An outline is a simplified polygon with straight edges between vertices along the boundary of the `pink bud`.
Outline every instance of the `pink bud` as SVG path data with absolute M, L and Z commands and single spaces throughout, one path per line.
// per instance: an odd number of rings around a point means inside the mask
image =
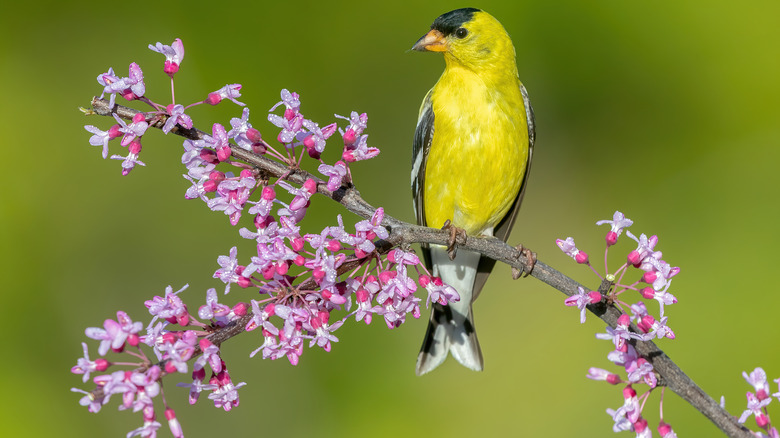
M 630 318 L 628 314 L 623 313 L 618 319 L 616 324 L 620 327 L 628 327 L 628 326 L 630 322 Z
M 133 154 L 138 155 L 142 149 L 142 146 L 140 141 L 138 137 L 136 137 L 129 143 L 128 148 L 129 152 Z
M 640 266 L 641 260 L 640 255 L 638 251 L 634 250 L 628 254 L 627 259 L 629 263 L 636 267 Z
M 252 142 L 253 143 L 259 143 L 262 141 L 262 137 L 260 131 L 255 128 L 250 128 L 246 131 L 245 135 L 247 136 L 248 140 Z
M 132 92 L 132 90 L 128 88 L 121 92 L 122 97 L 129 101 L 135 100 L 138 99 L 138 96 Z
M 205 192 L 209 193 L 217 191 L 218 185 L 215 181 L 212 180 L 208 180 L 203 183 L 203 188 Z
M 242 178 L 254 178 L 254 174 L 252 170 L 248 169 L 244 169 L 240 172 L 239 176 Z
M 213 345 L 211 341 L 207 338 L 201 338 L 199 341 L 199 345 L 201 349 L 201 350 L 205 350 L 212 345 Z
M 254 223 L 257 229 L 264 229 L 266 228 L 271 224 L 275 222 L 275 219 L 270 215 L 266 216 L 262 216 L 258 214 L 254 219 Z
M 757 415 L 756 416 L 756 422 L 758 426 L 762 428 L 766 428 L 769 423 L 769 418 L 762 412 Z
M 659 435 L 663 438 L 671 432 L 672 432 L 672 427 L 668 424 L 662 421 L 659 425 L 658 430 L 657 428 Z
M 137 113 L 133 116 L 132 121 L 134 123 L 140 123 L 145 121 L 146 119 L 146 117 L 144 113 L 139 113 L 141 112 Z
M 132 334 L 128 335 L 127 341 L 129 345 L 133 346 L 134 347 L 140 344 L 140 337 L 135 333 Z
M 636 397 L 637 395 L 636 391 L 635 391 L 630 384 L 623 389 L 623 393 L 624 399 L 630 399 Z
M 193 380 L 195 380 L 202 381 L 205 377 L 206 373 L 205 368 L 202 368 L 198 370 L 193 370 L 192 375 Z
M 615 244 L 618 238 L 618 237 L 617 233 L 613 231 L 609 231 L 606 236 L 606 242 L 608 246 L 611 246 Z
M 241 302 L 235 304 L 232 309 L 233 313 L 237 316 L 243 316 L 247 314 L 248 312 L 248 307 L 247 303 Z
M 642 278 L 642 281 L 649 284 L 654 283 L 657 278 L 657 273 L 654 271 L 647 271 L 649 272 L 645 272 Z
M 646 299 L 653 299 L 655 296 L 655 290 L 651 287 L 646 287 L 642 289 L 641 288 L 640 292 L 642 296 Z
M 575 256 L 575 261 L 580 264 L 587 264 L 589 260 L 589 259 L 588 255 L 584 252 L 583 251 L 579 251 Z
M 111 363 L 106 360 L 107 359 L 99 358 L 95 360 L 96 371 L 102 371 L 100 372 L 107 370 Z
M 178 72 L 179 68 L 178 64 L 168 60 L 166 60 L 164 64 L 164 73 L 165 73 L 171 77 L 173 77 L 174 74 Z
M 634 429 L 638 436 L 647 428 L 648 424 L 647 420 L 641 417 L 634 423 L 633 422 Z
M 317 160 L 321 157 L 321 153 L 318 151 L 313 147 L 308 148 L 307 146 L 307 152 L 310 157 L 316 160 Z
M 606 379 L 606 382 L 611 383 L 609 384 L 615 385 L 619 383 L 621 383 L 621 381 L 620 377 L 616 374 L 609 373 Z
M 354 155 L 353 151 L 348 150 L 344 150 L 342 157 L 343 160 L 350 163 L 356 161 Z
M 392 271 L 382 271 L 379 276 L 379 280 L 383 283 L 387 284 L 390 281 L 396 277 L 396 272 Z
M 320 311 L 318 314 L 318 316 L 320 320 L 323 324 L 327 324 L 329 320 L 330 312 L 324 311 Z
M 289 266 L 289 264 L 285 261 L 281 262 L 279 262 L 276 266 L 276 273 L 280 275 L 284 275 L 288 272 Z
M 311 134 L 304 138 L 303 142 L 304 146 L 308 149 L 313 149 L 315 146 L 314 134 Z
M 246 288 L 252 286 L 252 284 L 251 279 L 239 275 L 239 277 L 237 283 L 241 288 Z
M 431 279 L 429 276 L 425 275 L 420 275 L 418 279 L 418 281 L 421 287 L 425 288 L 430 283 Z
M 110 139 L 113 139 L 122 136 L 123 134 L 120 130 L 121 126 L 118 124 L 116 124 L 109 128 L 108 133 Z
M 589 301 L 591 303 L 597 303 L 601 301 L 602 299 L 602 294 L 596 291 L 592 291 L 588 293 Z
M 207 98 L 205 102 L 211 105 L 216 105 L 221 102 L 222 98 L 220 94 L 215 92 L 213 92 L 209 94 Z
M 355 143 L 356 139 L 356 135 L 355 131 L 351 128 L 347 129 L 343 136 L 344 144 L 347 146 L 351 146 Z
M 331 251 L 336 252 L 340 250 L 341 248 L 341 243 L 338 241 L 334 239 L 335 240 L 330 240 L 327 245 L 327 248 Z
M 262 270 L 261 273 L 262 277 L 266 280 L 272 280 L 276 272 L 276 269 L 274 265 L 269 265 L 269 266 Z
M 649 315 L 645 315 L 637 325 L 637 327 L 645 333 L 647 333 L 651 330 L 654 323 L 656 322 L 653 316 Z
M 274 200 L 276 197 L 275 191 L 274 191 L 273 187 L 269 186 L 265 186 L 262 191 L 262 192 L 261 196 L 263 200 L 270 201 Z
M 260 142 L 258 142 L 252 144 L 252 149 L 254 153 L 261 155 L 265 154 L 267 152 L 267 148 L 265 144 Z
M 226 146 L 221 146 L 223 147 L 218 147 L 217 150 L 216 154 L 218 161 L 222 162 L 226 160 L 231 156 L 232 152 L 230 148 Z
M 394 249 L 388 253 L 387 258 L 391 263 L 397 263 L 396 254 L 396 250 Z
M 213 164 L 217 164 L 220 162 L 219 161 L 216 154 L 213 150 L 204 148 L 205 149 L 201 149 L 200 154 L 200 158 L 208 163 Z
M 223 181 L 226 177 L 224 173 L 220 171 L 211 171 L 209 175 L 209 180 L 213 181 L 218 184 L 219 183 Z
M 361 288 L 357 290 L 356 295 L 357 301 L 363 303 L 369 301 L 369 294 L 367 290 Z
M 317 189 L 317 185 L 316 181 L 310 178 L 305 181 L 303 188 L 307 190 L 310 194 L 312 194 L 316 193 Z

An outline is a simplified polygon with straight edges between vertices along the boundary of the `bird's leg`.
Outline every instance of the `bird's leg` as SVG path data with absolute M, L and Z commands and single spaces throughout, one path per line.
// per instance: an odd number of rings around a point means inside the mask
M 512 270 L 513 279 L 517 279 L 521 277 L 521 276 L 526 277 L 531 273 L 534 267 L 537 260 L 537 255 L 529 249 L 520 244 L 514 248 L 518 251 L 517 256 L 518 260 L 521 253 L 526 257 L 528 268 L 521 270 L 513 267 Z
M 456 256 L 457 250 L 457 244 L 466 244 L 466 233 L 464 229 L 453 226 L 450 220 L 448 218 L 441 229 L 446 230 L 450 233 L 448 244 L 447 251 L 450 260 L 454 260 Z

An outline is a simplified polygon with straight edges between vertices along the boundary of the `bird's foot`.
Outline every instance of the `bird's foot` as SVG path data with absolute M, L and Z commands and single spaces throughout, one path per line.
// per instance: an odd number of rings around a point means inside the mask
M 447 252 L 450 260 L 454 260 L 456 256 L 457 250 L 457 245 L 466 243 L 466 233 L 464 229 L 453 226 L 450 220 L 448 218 L 442 228 L 443 230 L 447 230 L 450 234 L 448 242 Z
M 527 262 L 523 270 L 512 267 L 512 271 L 513 279 L 517 279 L 521 277 L 521 276 L 526 277 L 531 273 L 534 267 L 537 260 L 537 256 L 536 253 L 527 248 L 526 248 L 521 244 L 514 248 L 518 251 L 517 256 L 518 260 L 521 254 L 524 256 Z

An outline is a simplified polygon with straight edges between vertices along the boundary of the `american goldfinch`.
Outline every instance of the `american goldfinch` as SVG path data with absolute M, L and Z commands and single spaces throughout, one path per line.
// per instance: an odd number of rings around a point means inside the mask
M 446 65 L 442 76 L 425 97 L 420 110 L 414 138 L 411 181 L 418 224 L 440 229 L 447 223 L 471 236 L 494 236 L 506 241 L 519 209 L 527 182 L 535 134 L 533 112 L 525 89 L 518 77 L 515 50 L 509 36 L 501 24 L 486 12 L 473 8 L 464 8 L 445 13 L 434 21 L 429 32 L 419 39 L 412 50 L 443 53 Z M 426 335 L 416 363 L 416 374 L 421 375 L 434 369 L 445 360 L 449 351 L 464 367 L 479 371 L 483 369 L 483 359 L 474 324 L 472 307 L 496 261 L 465 250 L 458 251 L 452 261 L 445 246 L 423 245 L 424 260 L 432 273 L 457 290 L 461 300 L 446 305 L 434 304 Z

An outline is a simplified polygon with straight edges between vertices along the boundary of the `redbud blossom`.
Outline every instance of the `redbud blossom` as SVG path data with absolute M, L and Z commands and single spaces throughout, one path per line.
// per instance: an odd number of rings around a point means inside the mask
M 162 54 L 166 57 L 163 71 L 172 78 L 174 74 L 178 72 L 181 63 L 184 55 L 184 48 L 181 39 L 176 38 L 171 46 L 164 45 L 158 41 L 154 46 L 150 44 L 149 49 Z
M 586 305 L 601 302 L 602 296 L 599 292 L 594 291 L 586 292 L 584 288 L 578 286 L 578 293 L 567 298 L 566 298 L 564 302 L 566 306 L 577 306 L 580 310 L 580 322 L 584 323 L 586 319 Z
M 662 421 L 661 421 L 657 430 L 661 438 L 677 438 L 677 436 L 670 425 Z
M 209 94 L 205 102 L 211 105 L 216 105 L 224 99 L 228 99 L 241 106 L 245 106 L 245 104 L 235 99 L 241 96 L 240 91 L 243 85 L 239 84 L 229 84 L 218 90 Z
M 611 228 L 606 237 L 607 246 L 611 246 L 615 244 L 619 236 L 622 232 L 624 228 L 631 226 L 634 222 L 629 219 L 625 218 L 622 212 L 616 211 L 613 216 L 613 220 L 603 220 L 596 222 L 597 225 L 610 224 Z
M 578 250 L 576 246 L 572 237 L 568 237 L 566 240 L 556 239 L 556 243 L 563 252 L 567 255 L 573 258 L 577 263 L 582 264 L 588 264 L 588 256 L 585 252 Z

